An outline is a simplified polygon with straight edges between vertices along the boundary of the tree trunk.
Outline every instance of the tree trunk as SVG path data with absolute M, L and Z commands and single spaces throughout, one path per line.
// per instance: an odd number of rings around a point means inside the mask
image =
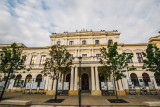
M 116 99 L 118 100 L 117 90 L 115 82 L 115 71 L 113 71 L 114 84 L 115 89 L 116 93 Z
M 55 79 L 57 80 L 56 83 L 56 92 L 55 97 L 55 101 L 57 101 L 57 96 L 58 86 L 58 82 L 59 78 L 58 80 L 59 76 L 59 71 L 58 73 L 58 77 Z
M 10 75 L 12 68 L 11 68 L 8 74 L 7 79 L 5 82 L 5 84 L 2 91 L 0 98 L 0 102 L 1 101 L 6 88 L 8 80 L 9 80 Z

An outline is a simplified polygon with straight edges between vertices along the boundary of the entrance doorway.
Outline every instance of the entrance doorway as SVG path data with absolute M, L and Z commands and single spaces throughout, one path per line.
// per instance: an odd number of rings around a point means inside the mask
M 85 72 L 82 76 L 82 90 L 89 90 L 89 78 L 87 74 Z

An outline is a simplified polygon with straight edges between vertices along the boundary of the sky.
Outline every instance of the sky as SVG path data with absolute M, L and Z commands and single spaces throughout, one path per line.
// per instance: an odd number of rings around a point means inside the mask
M 50 40 L 49 35 L 52 33 L 63 33 L 64 31 L 73 32 L 77 30 L 86 29 L 96 31 L 104 30 L 108 31 L 117 30 L 121 33 L 120 36 L 120 43 L 130 44 L 139 43 L 148 43 L 148 39 L 151 37 L 158 36 L 158 31 L 160 31 L 160 0 L 0 0 L 0 44 L 10 44 L 14 42 L 18 43 L 22 43 L 29 47 L 41 47 L 50 45 Z

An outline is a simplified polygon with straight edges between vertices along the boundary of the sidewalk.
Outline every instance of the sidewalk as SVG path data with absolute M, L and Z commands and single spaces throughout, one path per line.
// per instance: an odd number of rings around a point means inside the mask
M 96 106 L 98 107 L 103 106 L 101 107 L 110 106 L 119 106 L 124 107 L 122 106 L 131 107 L 139 107 L 137 106 L 145 107 L 146 104 L 143 102 L 152 102 L 156 101 L 160 102 L 160 95 L 135 95 L 119 96 L 119 99 L 123 99 L 130 103 L 111 103 L 106 99 L 115 99 L 115 96 L 96 96 L 86 95 L 82 95 L 82 105 L 85 105 L 87 107 L 93 106 L 96 107 Z M 64 101 L 60 103 L 45 103 L 50 99 L 54 99 L 54 96 L 48 96 L 44 94 L 43 95 L 39 94 L 25 94 L 18 92 L 14 92 L 16 93 L 5 93 L 3 98 L 4 98 L 3 102 L 5 100 L 10 100 L 27 101 L 31 101 L 31 106 L 29 107 L 38 107 L 55 106 L 66 106 L 64 107 L 71 106 L 78 106 L 79 98 L 78 96 L 59 96 L 56 98 L 60 99 L 64 99 Z M 2 107 L 1 103 L 0 102 L 0 107 Z

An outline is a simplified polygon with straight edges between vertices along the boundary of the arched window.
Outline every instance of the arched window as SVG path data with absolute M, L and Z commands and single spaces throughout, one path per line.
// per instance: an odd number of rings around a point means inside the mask
M 86 40 L 83 40 L 82 43 L 82 45 L 86 45 Z
M 38 88 L 40 86 L 40 82 L 42 82 L 42 75 L 40 74 L 38 74 L 36 78 L 36 82 L 38 82 Z
M 17 75 L 15 80 L 14 87 L 20 87 L 20 86 L 22 75 L 18 74 L 20 75 Z
M 156 79 L 157 86 L 160 86 L 160 73 L 154 73 L 155 81 Z
M 67 74 L 66 78 L 66 82 L 69 82 L 69 90 L 70 88 L 70 80 L 71 74 Z
M 131 73 L 130 76 L 131 80 L 134 85 L 135 86 L 139 86 L 139 83 L 137 75 L 135 73 Z
M 32 78 L 32 75 L 30 74 L 29 73 L 26 77 L 25 81 L 25 85 L 26 87 L 26 83 L 31 82 Z
M 150 82 L 150 79 L 148 74 L 147 73 L 143 73 L 142 75 L 144 83 L 145 83 L 145 86 L 148 86 L 148 82 Z
M 112 40 L 108 40 L 108 44 L 111 45 L 113 44 L 113 41 Z

